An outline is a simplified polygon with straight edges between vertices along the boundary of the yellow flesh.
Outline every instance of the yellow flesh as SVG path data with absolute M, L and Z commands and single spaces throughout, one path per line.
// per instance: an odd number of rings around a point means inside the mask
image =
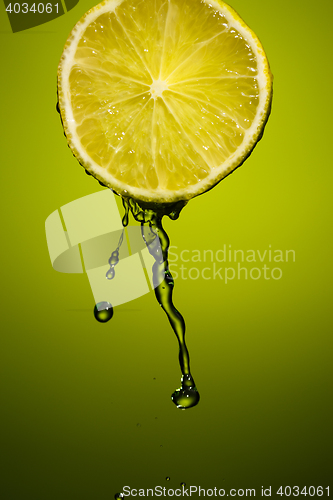
M 153 191 L 176 192 L 199 183 L 234 155 L 243 143 L 246 131 L 250 128 L 257 113 L 260 94 L 258 79 L 257 59 L 248 41 L 232 26 L 223 13 L 206 3 L 192 0 L 125 0 L 112 12 L 103 13 L 90 23 L 79 40 L 68 76 L 71 106 L 77 134 L 82 148 L 96 164 L 126 186 Z

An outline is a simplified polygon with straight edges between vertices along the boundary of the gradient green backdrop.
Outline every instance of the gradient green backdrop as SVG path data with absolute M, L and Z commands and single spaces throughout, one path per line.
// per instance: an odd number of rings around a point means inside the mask
M 170 395 L 180 382 L 177 341 L 152 293 L 117 308 L 110 324 L 99 325 L 92 316 L 94 302 L 86 276 L 58 274 L 51 267 L 43 226 L 48 215 L 64 204 L 103 188 L 91 177 L 86 176 L 66 146 L 56 106 L 56 70 L 63 46 L 72 26 L 95 2 L 82 0 L 71 12 L 42 26 L 12 35 L 5 11 L 1 6 L 1 163 L 2 167 L 1 256 L 2 309 L 1 322 L 1 499 L 6 500 L 108 500 L 125 485 L 144 488 L 159 485 L 176 489 L 181 481 L 206 488 L 256 488 L 259 497 L 261 486 L 325 486 L 332 486 L 332 178 L 332 61 L 331 22 L 333 10 L 331 1 L 299 1 L 233 0 L 232 5 L 263 42 L 275 78 L 272 112 L 263 139 L 243 166 L 210 192 L 191 201 L 177 222 L 165 221 L 173 244 L 180 248 L 218 251 L 225 244 L 241 249 L 295 249 L 297 262 L 282 265 L 282 280 L 234 280 L 226 285 L 219 280 L 176 280 L 175 303 L 185 316 L 193 373 L 202 397 L 198 407 L 182 413 L 171 402 Z

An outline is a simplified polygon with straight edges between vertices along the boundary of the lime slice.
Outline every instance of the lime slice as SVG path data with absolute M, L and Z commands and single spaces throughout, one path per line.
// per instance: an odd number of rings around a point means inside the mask
M 272 77 L 265 53 L 257 37 L 232 8 L 221 1 L 189 0 L 108 0 L 91 9 L 76 25 L 67 40 L 58 70 L 58 84 L 59 106 L 68 143 L 79 161 L 91 174 L 122 196 L 161 203 L 187 200 L 209 189 L 240 165 L 246 159 L 261 136 L 269 114 L 272 92 Z

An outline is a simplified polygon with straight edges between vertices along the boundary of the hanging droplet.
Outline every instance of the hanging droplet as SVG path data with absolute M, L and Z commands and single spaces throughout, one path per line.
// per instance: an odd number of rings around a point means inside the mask
M 113 279 L 115 275 L 115 271 L 114 267 L 118 264 L 119 260 L 119 247 L 122 241 L 122 237 L 117 248 L 117 249 L 113 251 L 108 261 L 110 268 L 107 272 L 106 274 L 106 278 L 109 280 Z
M 179 388 L 181 389 L 177 389 L 172 395 L 171 398 L 175 405 L 180 409 L 186 409 L 191 408 L 197 405 L 200 399 L 200 396 L 197 390 L 197 389 L 190 388 L 192 389 L 185 389 Z
M 187 485 L 185 484 L 187 483 L 183 482 L 179 484 L 181 485 L 180 486 L 184 487 Z
M 111 266 L 115 266 L 119 261 L 119 249 L 117 248 L 116 250 L 112 252 L 111 256 L 108 261 L 109 265 Z
M 108 322 L 113 316 L 113 307 L 111 303 L 104 301 L 106 302 L 100 302 L 95 305 L 94 310 L 94 315 L 97 321 L 101 322 L 102 323 Z
M 171 398 L 175 405 L 180 409 L 186 409 L 191 408 L 197 405 L 200 399 L 200 396 L 193 379 L 190 375 L 184 375 L 182 379 L 181 387 L 172 394 Z
M 124 215 L 122 219 L 122 223 L 123 227 L 126 227 L 128 225 L 129 219 L 129 206 L 125 199 L 123 197 L 123 204 L 125 211 Z
M 112 280 L 114 278 L 115 274 L 114 266 L 113 266 L 107 271 L 106 276 L 106 277 L 108 280 Z

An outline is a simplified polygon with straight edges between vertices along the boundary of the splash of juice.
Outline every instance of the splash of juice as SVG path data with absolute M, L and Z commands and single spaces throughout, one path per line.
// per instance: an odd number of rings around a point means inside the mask
M 142 236 L 150 253 L 155 261 L 152 270 L 154 291 L 158 302 L 166 314 L 179 343 L 179 361 L 182 374 L 181 385 L 170 397 L 178 409 L 188 409 L 198 404 L 200 396 L 190 371 L 190 359 L 185 340 L 185 321 L 180 312 L 175 308 L 172 298 L 174 283 L 168 264 L 168 251 L 170 244 L 169 238 L 162 224 L 162 218 L 167 215 L 173 220 L 177 219 L 186 202 L 179 202 L 169 205 L 154 204 L 149 206 L 142 202 L 138 202 L 131 198 L 123 199 L 125 213 L 122 222 L 124 229 L 128 224 L 130 210 L 136 221 L 140 222 Z M 115 267 L 119 261 L 119 250 L 123 240 L 124 232 L 123 228 L 117 247 L 112 253 L 108 261 L 110 268 L 106 274 L 106 278 L 110 280 L 115 277 Z M 110 303 L 103 302 L 95 306 L 95 318 L 102 322 L 108 321 L 113 315 L 108 316 L 102 305 Z M 100 310 L 96 313 L 98 306 Z
M 132 199 L 124 200 L 124 206 L 129 207 L 135 219 L 141 223 L 141 229 L 142 235 L 150 254 L 152 255 L 155 261 L 152 268 L 154 292 L 158 302 L 166 314 L 172 328 L 177 338 L 179 345 L 179 361 L 182 374 L 181 385 L 170 397 L 178 409 L 187 409 L 195 406 L 199 403 L 200 396 L 190 371 L 190 360 L 188 351 L 185 340 L 185 322 L 183 317 L 173 304 L 172 298 L 174 283 L 169 267 L 168 260 L 168 251 L 170 244 L 169 238 L 162 224 L 162 218 L 167 215 L 173 220 L 177 219 L 186 202 L 180 202 L 169 205 L 157 205 L 149 206 L 142 202 L 139 203 Z

